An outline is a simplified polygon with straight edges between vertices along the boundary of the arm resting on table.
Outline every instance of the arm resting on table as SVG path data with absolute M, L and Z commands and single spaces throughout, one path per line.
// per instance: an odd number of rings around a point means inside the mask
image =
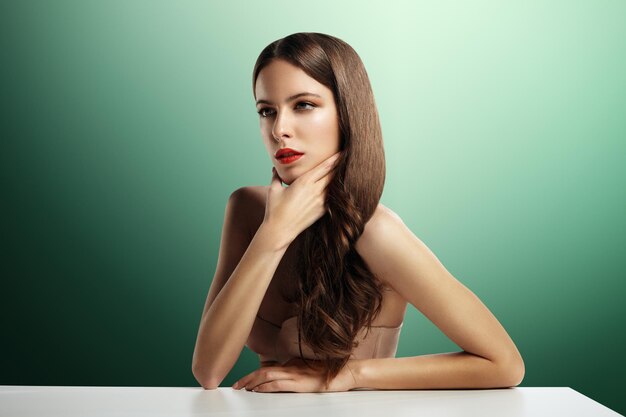
M 411 357 L 367 359 L 351 359 L 348 364 L 353 373 L 356 380 L 356 388 L 387 389 L 438 389 L 499 388 L 518 386 L 523 379 L 525 371 L 523 362 L 516 359 L 506 363 L 497 363 L 485 358 L 466 352 L 452 352 Z

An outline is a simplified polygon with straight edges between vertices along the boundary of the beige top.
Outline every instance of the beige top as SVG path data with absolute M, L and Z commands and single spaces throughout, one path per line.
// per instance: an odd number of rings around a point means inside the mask
M 276 361 L 282 364 L 295 357 L 300 357 L 298 342 L 297 316 L 289 317 L 279 326 L 264 319 L 257 315 L 248 339 L 247 347 L 259 355 L 260 362 Z M 356 359 L 378 358 L 395 357 L 400 333 L 403 323 L 396 327 L 372 326 L 366 337 L 366 327 L 361 330 L 356 339 L 359 343 L 353 351 L 351 358 Z M 319 359 L 308 345 L 302 341 L 302 351 L 304 358 L 312 360 Z

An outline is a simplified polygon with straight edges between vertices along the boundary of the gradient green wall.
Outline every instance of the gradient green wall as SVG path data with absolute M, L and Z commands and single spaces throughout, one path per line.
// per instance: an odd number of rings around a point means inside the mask
M 296 31 L 327 32 L 350 43 L 362 57 L 371 79 L 383 127 L 388 168 L 382 203 L 396 211 L 459 280 L 477 294 L 506 328 L 525 358 L 526 376 L 521 386 L 569 386 L 624 414 L 625 332 L 626 92 L 626 3 L 621 1 L 419 2 L 299 2 L 13 1 L 0 5 L 2 125 L 0 159 L 2 260 L 0 384 L 57 385 L 198 386 L 191 372 L 191 358 L 201 311 L 214 272 L 226 199 L 236 187 L 269 184 L 272 166 L 262 144 L 251 89 L 251 71 L 258 54 L 270 42 Z M 461 350 L 414 308 L 409 307 L 397 356 L 408 356 Z M 258 365 L 256 356 L 246 348 L 222 386 L 228 386 Z

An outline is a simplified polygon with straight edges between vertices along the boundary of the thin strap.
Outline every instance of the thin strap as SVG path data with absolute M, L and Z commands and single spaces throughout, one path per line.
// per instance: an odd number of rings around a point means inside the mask
M 280 328 L 282 327 L 280 326 L 275 324 L 263 318 L 257 314 L 256 317 L 266 322 L 275 327 Z
M 403 321 L 400 325 L 396 326 L 371 326 L 371 328 L 394 330 L 396 330 L 401 329 L 403 325 Z M 257 314 L 256 317 L 279 329 L 283 327 L 281 326 L 269 321 L 263 318 Z M 293 316 L 284 321 L 286 321 L 294 318 L 296 316 Z
M 389 329 L 392 330 L 400 329 L 403 325 L 403 322 L 399 324 L 401 325 L 395 326 L 370 326 L 373 328 Z

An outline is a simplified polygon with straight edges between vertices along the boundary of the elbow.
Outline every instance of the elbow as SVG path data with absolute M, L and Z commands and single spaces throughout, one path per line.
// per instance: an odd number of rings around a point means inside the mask
M 501 367 L 501 378 L 502 382 L 501 387 L 504 388 L 511 388 L 520 385 L 524 378 L 525 374 L 525 367 L 523 359 L 519 356 L 514 360 L 508 362 Z
M 214 390 L 218 388 L 223 378 L 217 378 L 207 373 L 205 368 L 201 368 L 194 365 L 192 368 L 192 372 L 197 382 L 201 385 L 203 389 L 208 390 Z
M 204 390 L 216 390 L 219 386 L 219 382 L 218 382 L 214 380 L 198 380 L 201 386 Z

